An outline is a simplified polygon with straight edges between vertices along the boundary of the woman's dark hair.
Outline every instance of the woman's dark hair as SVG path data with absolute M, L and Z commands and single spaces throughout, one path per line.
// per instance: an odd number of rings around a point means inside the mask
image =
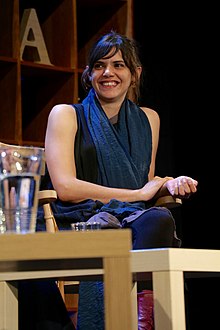
M 134 80 L 129 89 L 127 96 L 137 103 L 140 95 L 140 85 L 141 81 L 137 73 L 137 68 L 142 66 L 139 57 L 138 52 L 138 48 L 136 42 L 132 39 L 118 33 L 112 31 L 99 38 L 97 42 L 93 46 L 90 51 L 88 57 L 88 64 L 82 75 L 81 80 L 82 85 L 84 89 L 88 92 L 92 86 L 91 84 L 90 77 L 93 68 L 96 62 L 103 58 L 111 58 L 120 50 L 122 54 L 123 59 L 126 65 L 130 70 Z M 110 55 L 107 57 L 108 53 Z

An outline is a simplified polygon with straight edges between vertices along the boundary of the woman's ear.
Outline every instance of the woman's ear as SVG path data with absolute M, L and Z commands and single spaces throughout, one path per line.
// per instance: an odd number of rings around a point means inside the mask
M 138 67 L 136 68 L 136 72 L 135 74 L 132 78 L 131 85 L 132 87 L 136 87 L 137 81 L 139 81 L 142 71 L 142 67 Z
M 142 68 L 140 65 L 139 68 L 138 66 L 136 70 L 138 78 L 139 80 L 142 72 Z

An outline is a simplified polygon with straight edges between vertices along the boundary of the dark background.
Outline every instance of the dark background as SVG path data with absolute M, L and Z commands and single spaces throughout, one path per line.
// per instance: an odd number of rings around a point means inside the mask
M 180 209 L 173 210 L 176 221 L 178 235 L 182 240 L 182 248 L 220 249 L 219 226 L 219 217 L 216 206 L 218 202 L 216 194 L 219 178 L 216 168 L 218 152 L 218 138 L 215 128 L 218 123 L 218 104 L 215 100 L 219 83 L 217 72 L 219 65 L 217 46 L 217 9 L 206 3 L 192 7 L 192 3 L 182 2 L 177 4 L 166 2 L 151 2 L 136 0 L 134 4 L 134 36 L 140 46 L 140 55 L 144 69 L 144 81 L 140 105 L 148 106 L 156 110 L 160 116 L 161 122 L 160 140 L 157 161 L 157 175 L 163 176 L 167 175 L 172 176 L 187 175 L 199 180 L 198 192 L 189 199 L 184 201 Z M 218 319 L 219 307 L 214 301 L 220 294 L 220 279 L 212 278 L 208 279 L 186 280 L 187 311 L 189 315 L 190 330 L 216 329 L 220 328 Z

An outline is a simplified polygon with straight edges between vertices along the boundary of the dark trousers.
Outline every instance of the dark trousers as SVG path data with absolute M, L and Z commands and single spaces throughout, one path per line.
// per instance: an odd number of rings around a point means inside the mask
M 64 303 L 58 288 L 55 281 L 47 280 L 31 280 L 27 281 L 23 280 L 18 282 L 19 306 L 19 329 L 22 330 L 75 330 L 72 322 L 69 317 Z

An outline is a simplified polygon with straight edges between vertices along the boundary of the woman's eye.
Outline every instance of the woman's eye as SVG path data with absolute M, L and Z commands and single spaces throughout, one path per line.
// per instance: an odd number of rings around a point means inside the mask
M 125 64 L 123 63 L 115 63 L 114 67 L 115 66 L 117 68 L 124 68 L 125 66 Z
M 102 69 L 104 67 L 103 64 L 99 63 L 97 63 L 94 65 L 94 69 Z

